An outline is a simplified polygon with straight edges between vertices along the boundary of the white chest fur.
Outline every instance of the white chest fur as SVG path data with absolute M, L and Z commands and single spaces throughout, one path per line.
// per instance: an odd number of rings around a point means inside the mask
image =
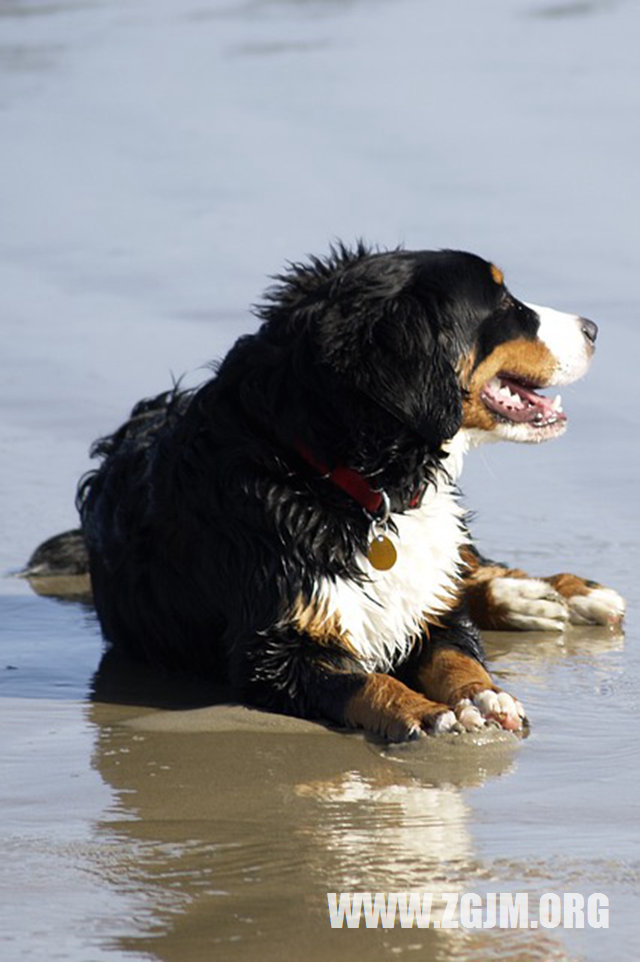
M 368 671 L 385 671 L 409 652 L 427 614 L 438 614 L 446 611 L 455 584 L 460 547 L 466 542 L 467 538 L 462 522 L 464 511 L 457 502 L 454 486 L 443 478 L 436 487 L 429 488 L 421 506 L 401 515 L 391 515 L 398 532 L 386 531 L 397 549 L 397 562 L 387 571 L 376 571 L 363 555 L 360 561 L 361 569 L 368 579 L 362 585 L 349 581 L 325 582 L 319 587 L 318 596 L 329 616 L 337 616 L 343 631 L 348 634 L 350 643 L 359 654 Z

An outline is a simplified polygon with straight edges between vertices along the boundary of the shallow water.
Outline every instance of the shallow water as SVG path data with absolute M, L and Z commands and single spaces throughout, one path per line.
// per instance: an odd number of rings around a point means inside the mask
M 75 524 L 73 493 L 92 439 L 114 427 L 134 400 L 187 371 L 192 384 L 252 321 L 247 309 L 284 261 L 361 235 L 384 246 L 471 248 L 501 264 L 516 295 L 591 316 L 601 325 L 598 355 L 587 381 L 563 391 L 572 426 L 563 441 L 536 449 L 497 447 L 470 455 L 463 478 L 467 502 L 478 512 L 475 530 L 486 553 L 540 573 L 572 569 L 617 587 L 629 601 L 625 637 L 597 629 L 572 629 L 562 636 L 489 635 L 486 645 L 499 677 L 523 699 L 533 723 L 531 737 L 444 738 L 405 749 L 387 749 L 360 737 L 228 707 L 203 708 L 200 692 L 167 693 L 164 679 L 134 678 L 100 662 L 100 635 L 90 609 L 34 596 L 18 578 L 0 579 L 0 709 L 2 734 L 0 952 L 2 959 L 165 960 L 397 957 L 440 960 L 631 959 L 636 955 L 639 875 L 636 691 L 638 685 L 639 457 L 633 403 L 639 347 L 637 286 L 640 8 L 630 1 L 489 0 L 481 4 L 411 0 L 109 0 L 6 0 L 0 7 L 0 445 L 1 571 L 17 570 L 42 538 Z M 326 891 L 605 892 L 611 901 L 610 929 L 494 930 L 331 930 Z

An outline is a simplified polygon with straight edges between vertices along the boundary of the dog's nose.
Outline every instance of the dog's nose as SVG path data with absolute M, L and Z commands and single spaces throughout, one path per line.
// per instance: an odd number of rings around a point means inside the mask
M 580 318 L 581 326 L 581 330 L 585 337 L 591 344 L 595 344 L 598 332 L 598 326 L 592 321 L 585 318 Z

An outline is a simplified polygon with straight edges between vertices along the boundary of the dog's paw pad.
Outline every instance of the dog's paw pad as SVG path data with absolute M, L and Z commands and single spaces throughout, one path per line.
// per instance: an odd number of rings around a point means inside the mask
M 625 611 L 625 601 L 614 589 L 599 587 L 590 590 L 587 594 L 571 596 L 568 600 L 569 616 L 572 625 L 606 625 L 615 628 L 619 627 L 624 617 Z
M 551 585 L 541 579 L 531 578 L 498 577 L 491 581 L 490 591 L 492 603 L 499 609 L 502 627 L 523 630 L 563 631 L 569 619 L 569 611 L 565 600 Z
M 520 702 L 505 692 L 497 692 L 490 690 L 483 690 L 473 696 L 472 703 L 483 718 L 486 723 L 495 722 L 503 729 L 511 731 L 520 731 L 526 724 L 525 712 Z

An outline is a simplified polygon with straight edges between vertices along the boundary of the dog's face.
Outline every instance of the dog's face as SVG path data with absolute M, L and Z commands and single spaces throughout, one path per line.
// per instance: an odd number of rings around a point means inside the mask
M 279 336 L 295 340 L 301 332 L 315 362 L 327 377 L 327 384 L 339 382 L 353 396 L 357 408 L 357 395 L 368 399 L 427 440 L 432 448 L 453 437 L 462 426 L 485 436 L 525 442 L 543 441 L 564 432 L 567 420 L 559 400 L 540 395 L 539 390 L 572 382 L 584 374 L 592 358 L 597 327 L 589 320 L 519 301 L 508 291 L 500 269 L 475 255 L 455 251 L 370 253 L 362 248 L 353 253 L 341 250 L 332 260 L 294 268 L 274 295 L 266 314 L 277 324 Z
M 522 442 L 539 442 L 563 434 L 568 422 L 559 393 L 553 399 L 540 393 L 541 389 L 568 384 L 578 379 L 587 371 L 595 349 L 597 326 L 585 318 L 517 300 L 505 286 L 502 273 L 495 265 L 485 264 L 494 284 L 495 301 L 491 312 L 479 321 L 471 348 L 465 356 L 459 369 L 465 398 L 463 404 L 463 427 L 479 430 L 494 438 Z

